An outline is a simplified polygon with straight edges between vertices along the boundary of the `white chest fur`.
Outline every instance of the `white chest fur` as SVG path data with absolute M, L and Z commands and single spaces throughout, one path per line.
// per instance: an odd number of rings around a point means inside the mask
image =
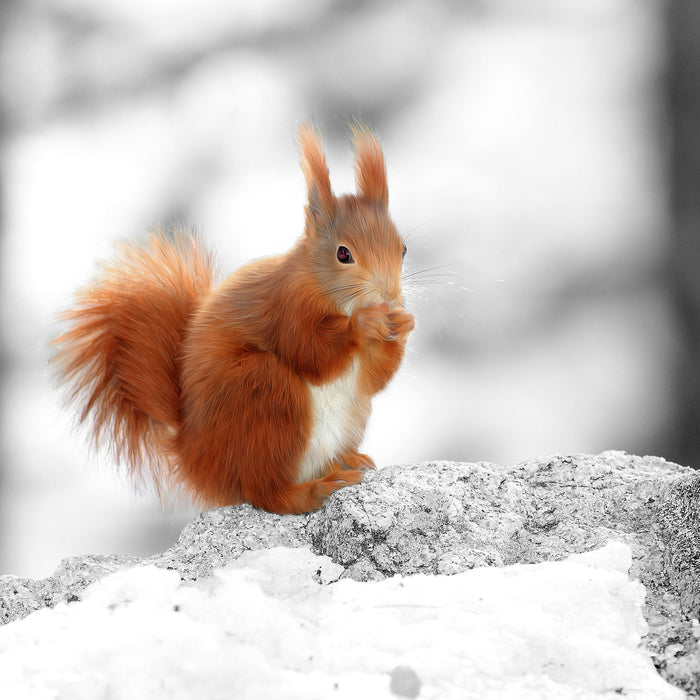
M 359 361 L 355 360 L 351 366 L 343 375 L 328 383 L 319 386 L 309 385 L 312 414 L 312 424 L 310 436 L 300 467 L 297 482 L 303 482 L 318 478 L 329 461 L 349 451 L 355 451 L 362 439 L 370 411 L 370 402 L 368 397 L 360 396 L 358 390 Z

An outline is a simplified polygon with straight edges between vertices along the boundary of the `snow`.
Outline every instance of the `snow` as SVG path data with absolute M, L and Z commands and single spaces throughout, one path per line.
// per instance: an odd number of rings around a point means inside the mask
M 0 630 L 0 696 L 26 700 L 120 698 L 354 698 L 414 697 L 476 699 L 528 698 L 577 699 L 608 697 L 680 699 L 683 693 L 662 681 L 646 653 L 638 647 L 647 627 L 642 615 L 644 587 L 627 576 L 632 557 L 628 545 L 612 542 L 602 549 L 559 562 L 471 570 L 454 576 L 417 575 L 364 583 L 338 578 L 342 568 L 308 550 L 284 548 L 246 553 L 236 563 L 195 584 L 181 582 L 178 572 L 143 566 L 120 571 L 90 586 L 79 601 L 39 611 Z

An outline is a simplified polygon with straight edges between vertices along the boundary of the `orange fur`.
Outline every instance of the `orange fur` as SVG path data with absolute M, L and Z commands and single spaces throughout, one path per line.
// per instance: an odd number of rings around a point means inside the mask
M 213 289 L 213 266 L 194 238 L 178 234 L 172 242 L 161 234 L 152 235 L 146 246 L 125 245 L 117 261 L 106 267 L 97 282 L 79 295 L 77 307 L 64 316 L 73 325 L 56 340 L 59 375 L 70 387 L 72 399 L 81 404 L 81 420 L 91 420 L 94 441 L 106 441 L 137 475 L 147 464 L 157 484 L 166 491 L 173 482 L 182 486 L 203 506 L 247 502 L 276 513 L 297 513 L 319 508 L 334 490 L 359 482 L 373 461 L 356 451 L 363 436 L 371 396 L 383 389 L 399 366 L 414 318 L 402 309 L 401 270 L 404 245 L 388 215 L 385 164 L 379 143 L 367 130 L 355 129 L 357 196 L 334 197 L 319 137 L 307 126 L 301 126 L 299 139 L 308 194 L 306 226 L 303 237 L 284 255 L 248 263 Z M 340 245 L 351 251 L 353 261 L 346 265 L 337 258 Z

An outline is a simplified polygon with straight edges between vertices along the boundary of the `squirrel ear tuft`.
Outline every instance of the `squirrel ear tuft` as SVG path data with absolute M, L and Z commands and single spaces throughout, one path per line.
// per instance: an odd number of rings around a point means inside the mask
M 360 124 L 353 124 L 351 129 L 355 151 L 355 171 L 358 194 L 368 199 L 384 206 L 388 206 L 388 192 L 385 162 L 379 141 L 369 128 Z
M 308 211 L 318 224 L 333 217 L 336 209 L 336 201 L 331 188 L 329 174 L 325 156 L 323 152 L 320 136 L 308 123 L 302 123 L 299 128 L 299 142 L 301 153 L 301 166 L 306 181 L 308 202 Z

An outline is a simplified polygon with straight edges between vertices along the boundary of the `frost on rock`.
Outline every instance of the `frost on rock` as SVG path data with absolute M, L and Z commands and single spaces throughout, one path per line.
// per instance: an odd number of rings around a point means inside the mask
M 641 611 L 644 588 L 625 573 L 632 557 L 628 545 L 612 542 L 600 551 L 558 562 L 475 569 L 452 576 L 417 575 L 364 583 L 348 579 L 329 585 L 319 584 L 314 576 L 330 562 L 304 548 L 279 548 L 246 553 L 231 565 L 196 583 L 182 582 L 178 573 L 147 565 L 122 570 L 92 585 L 78 602 L 43 610 L 0 630 L 0 696 L 30 699 L 51 697 L 131 699 L 135 697 L 162 698 L 352 698 L 431 697 L 494 700 L 510 697 L 560 700 L 597 698 L 605 695 L 654 700 L 682 700 L 684 693 L 663 681 L 639 645 L 646 628 Z
M 208 510 L 187 526 L 173 549 L 141 561 L 112 557 L 83 557 L 64 561 L 54 575 L 40 582 L 0 576 L 0 621 L 17 621 L 1 630 L 0 679 L 29 682 L 32 660 L 21 650 L 36 645 L 60 666 L 45 665 L 55 679 L 97 674 L 91 682 L 104 682 L 111 668 L 120 688 L 138 682 L 115 669 L 152 660 L 167 670 L 142 681 L 167 697 L 219 697 L 243 696 L 255 686 L 255 697 L 332 697 L 364 692 L 370 697 L 506 697 L 680 697 L 660 681 L 665 679 L 692 697 L 700 697 L 700 656 L 697 619 L 700 615 L 700 474 L 661 459 L 610 452 L 599 455 L 556 456 L 511 466 L 438 462 L 382 469 L 368 475 L 362 485 L 338 491 L 321 511 L 301 516 L 278 516 L 244 506 Z M 70 630 L 99 619 L 84 643 Z M 36 682 L 52 683 L 36 663 Z M 141 563 L 141 567 L 104 579 L 107 574 Z M 643 685 L 627 680 L 627 672 L 645 680 Z M 112 623 L 118 626 L 110 633 L 96 631 Z M 608 669 L 607 658 L 617 658 L 615 671 Z M 161 639 L 155 619 L 169 632 Z M 104 583 L 86 591 L 88 584 L 102 578 Z M 63 601 L 54 614 L 45 609 Z M 55 639 L 55 657 L 48 647 Z

